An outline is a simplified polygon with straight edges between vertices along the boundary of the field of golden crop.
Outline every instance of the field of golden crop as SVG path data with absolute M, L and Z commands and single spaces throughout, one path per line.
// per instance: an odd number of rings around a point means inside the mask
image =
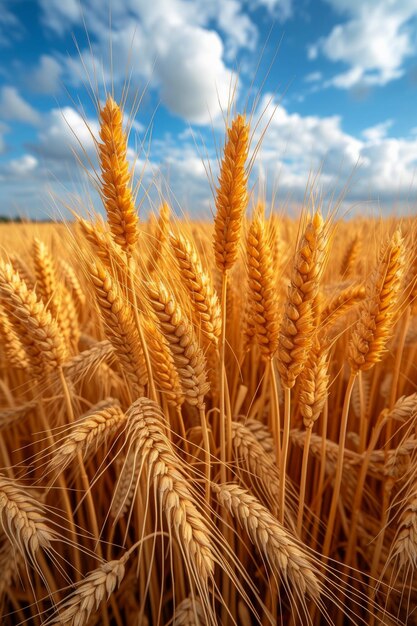
M 79 218 L 69 225 L 8 224 L 0 227 L 0 612 L 2 626 L 21 624 L 128 626 L 362 624 L 417 624 L 417 224 L 415 218 L 341 221 L 308 198 L 298 221 L 272 212 L 249 194 L 247 176 L 249 127 L 243 115 L 229 121 L 216 191 L 214 224 L 178 220 L 164 201 L 153 219 L 143 221 L 136 211 L 120 108 L 110 97 L 102 110 L 98 147 L 102 197 L 107 220 Z

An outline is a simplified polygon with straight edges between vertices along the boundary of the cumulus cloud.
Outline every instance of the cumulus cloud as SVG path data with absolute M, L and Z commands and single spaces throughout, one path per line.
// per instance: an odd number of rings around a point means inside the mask
M 94 164 L 96 155 L 94 137 L 98 138 L 98 121 L 90 119 L 85 119 L 81 114 L 71 107 L 65 107 L 61 109 L 53 109 L 43 117 L 36 143 L 30 145 L 32 152 L 54 170 L 64 163 L 74 165 L 77 157 L 88 166 L 89 162 Z
M 395 200 L 405 200 L 415 187 L 417 160 L 417 138 L 390 138 L 385 135 L 393 121 L 388 120 L 374 127 L 364 130 L 361 139 L 356 138 L 343 130 L 341 117 L 300 116 L 296 113 L 290 113 L 281 106 L 273 116 L 264 139 L 258 161 L 266 175 L 267 181 L 272 184 L 278 180 L 280 191 L 291 194 L 295 199 L 302 200 L 309 174 L 320 172 L 320 182 L 327 193 L 340 192 L 353 173 L 353 179 L 347 190 L 347 199 L 351 201 L 356 200 L 377 199 L 386 207 Z M 274 101 L 267 105 L 267 95 L 258 110 L 261 111 L 267 106 L 266 119 L 274 106 Z
M 25 154 L 20 157 L 12 159 L 3 166 L 0 171 L 0 175 L 3 179 L 6 175 L 9 181 L 11 177 L 12 178 L 22 180 L 22 177 L 26 179 L 30 177 L 31 173 L 35 171 L 38 165 L 38 161 L 33 155 L 29 154 Z
M 304 79 L 306 82 L 311 83 L 315 83 L 322 80 L 322 73 L 318 71 L 314 72 L 312 72 L 306 75 Z
M 293 10 L 293 5 L 292 0 L 256 0 L 256 4 L 259 6 L 266 7 L 273 16 L 277 17 L 280 21 L 284 21 L 288 19 L 292 16 Z
M 41 118 L 38 112 L 22 98 L 16 88 L 9 86 L 3 86 L 0 91 L 0 117 L 7 120 L 13 120 L 36 125 L 39 123 Z
M 278 184 L 279 193 L 297 203 L 302 200 L 310 174 L 320 173 L 319 183 L 325 195 L 340 192 L 354 173 L 346 191 L 346 203 L 368 200 L 377 201 L 383 210 L 393 206 L 394 201 L 399 208 L 415 190 L 415 174 L 417 166 L 417 135 L 407 138 L 394 138 L 387 136 L 393 120 L 386 120 L 372 127 L 364 129 L 358 138 L 343 130 L 343 122 L 340 116 L 304 116 L 280 106 L 274 111 L 277 101 L 266 93 L 254 116 L 254 120 L 264 112 L 262 126 L 270 119 L 253 172 L 252 186 L 259 174 L 267 184 L 267 199 L 271 198 L 274 185 Z M 28 147 L 24 155 L 3 164 L 0 169 L 5 197 L 3 210 L 12 210 L 15 200 L 24 189 L 31 189 L 34 196 L 24 195 L 25 206 L 29 206 L 42 195 L 41 190 L 54 185 L 58 197 L 62 196 L 64 188 L 74 182 L 74 189 L 85 187 L 88 180 L 84 171 L 77 165 L 73 150 L 82 157 L 86 167 L 96 163 L 95 146 L 89 128 L 97 138 L 98 128 L 96 121 L 86 120 L 76 111 L 69 107 L 62 110 L 52 109 L 38 129 L 37 142 Z M 175 134 L 156 139 L 152 143 L 148 163 L 142 153 L 137 160 L 132 146 L 129 150 L 129 158 L 139 178 L 145 173 L 143 189 L 157 202 L 159 190 L 168 195 L 175 209 L 187 211 L 192 215 L 206 214 L 213 205 L 210 182 L 216 181 L 219 162 L 213 149 L 196 146 L 194 136 L 187 132 L 180 131 Z M 262 127 L 255 134 L 252 149 L 261 138 Z M 222 144 L 222 136 L 218 136 L 218 145 Z M 98 201 L 95 208 L 102 210 Z M 209 170 L 213 180 L 208 179 Z
M 0 154 L 4 152 L 6 148 L 6 146 L 4 136 L 6 133 L 8 129 L 7 128 L 5 125 L 0 123 Z
M 36 93 L 50 95 L 56 94 L 60 89 L 60 83 L 62 71 L 61 64 L 56 59 L 49 55 L 41 55 L 41 56 L 37 65 L 31 69 L 30 73 L 26 76 L 25 83 L 32 93 Z
M 309 47 L 308 56 L 313 60 L 322 55 L 332 62 L 346 64 L 348 68 L 327 81 L 326 85 L 345 89 L 349 89 L 359 85 L 384 85 L 404 74 L 404 61 L 416 51 L 415 19 L 417 15 L 417 5 L 415 0 L 403 0 L 397 3 L 390 0 L 381 0 L 377 3 L 372 0 L 325 0 L 333 9 L 344 17 L 345 21 L 336 25 L 327 36 L 321 38 Z
M 22 34 L 23 30 L 22 26 L 17 18 L 8 8 L 5 1 L 3 1 L 1 6 L 0 15 L 0 46 L 6 47 L 10 45 L 11 40 L 20 38 Z
M 228 61 L 234 58 L 238 51 L 245 48 L 253 50 L 257 40 L 257 28 L 238 0 L 197 0 L 191 3 L 184 0 L 123 0 L 112 5 L 111 30 L 110 36 L 109 15 L 107 5 L 98 0 L 89 0 L 83 3 L 81 14 L 78 1 L 74 0 L 65 4 L 58 0 L 40 0 L 45 26 L 62 35 L 75 25 L 81 25 L 83 18 L 92 40 L 93 55 L 97 63 L 109 66 L 109 43 L 112 42 L 113 76 L 107 74 L 103 77 L 109 82 L 111 77 L 116 84 L 122 84 L 126 77 L 127 67 L 136 83 L 145 81 L 158 90 L 163 104 L 178 116 L 199 124 L 209 123 L 213 116 L 220 116 L 219 101 L 223 108 L 227 108 L 231 86 L 236 78 L 234 73 L 228 66 Z M 88 49 L 82 51 L 82 59 L 67 59 L 61 56 L 60 61 L 69 80 L 78 85 L 85 80 L 85 66 L 92 77 L 94 73 L 93 63 Z
M 375 143 L 380 141 L 386 138 L 388 130 L 392 127 L 394 121 L 390 119 L 374 126 L 368 128 L 361 132 L 363 136 L 369 143 Z

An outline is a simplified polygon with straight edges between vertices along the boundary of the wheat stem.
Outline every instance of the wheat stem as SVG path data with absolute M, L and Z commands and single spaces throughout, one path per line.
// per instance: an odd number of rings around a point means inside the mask
M 322 553 L 325 561 L 330 553 L 331 544 L 333 536 L 333 531 L 335 523 L 337 510 L 339 499 L 342 477 L 346 437 L 349 409 L 351 396 L 357 373 L 355 371 L 351 371 L 345 394 L 340 426 L 339 445 L 339 449 L 336 470 L 333 487 L 333 491 L 323 548 Z
M 302 530 L 303 518 L 305 498 L 306 484 L 309 453 L 310 443 L 313 424 L 311 424 L 306 430 L 306 436 L 303 449 L 302 467 L 301 471 L 300 486 L 300 493 L 299 506 L 297 520 L 297 533 L 301 538 Z
M 279 521 L 283 524 L 285 509 L 285 492 L 286 476 L 287 460 L 289 444 L 289 439 L 291 415 L 291 389 L 285 386 L 284 389 L 284 424 L 282 445 L 280 461 L 280 483 L 279 506 Z

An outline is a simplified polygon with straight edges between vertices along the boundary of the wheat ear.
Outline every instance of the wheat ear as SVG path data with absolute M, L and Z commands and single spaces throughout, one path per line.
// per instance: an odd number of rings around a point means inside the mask
M 77 382 L 89 376 L 91 372 L 97 369 L 101 363 L 111 360 L 115 355 L 113 344 L 108 340 L 105 340 L 98 342 L 90 348 L 81 352 L 73 357 L 63 364 L 63 369 L 66 379 L 73 382 Z
M 101 223 L 97 223 L 93 224 L 82 218 L 78 218 L 77 222 L 84 236 L 87 240 L 93 252 L 110 272 L 115 275 L 119 276 L 123 279 L 123 273 L 126 263 L 121 247 L 113 240 L 109 232 L 105 230 Z
M 26 369 L 29 365 L 29 361 L 22 343 L 11 322 L 6 312 L 0 307 L 0 336 L 2 340 L 5 354 L 10 365 L 17 368 Z
M 360 240 L 358 236 L 355 236 L 351 241 L 347 247 L 344 254 L 341 264 L 340 268 L 340 272 L 341 276 L 345 279 L 349 278 L 354 272 L 356 263 L 357 262 L 360 250 Z
M 332 325 L 337 319 L 343 315 L 354 306 L 360 303 L 364 299 L 366 294 L 364 286 L 355 284 L 345 288 L 340 292 L 336 294 L 326 302 L 321 313 L 321 322 L 327 327 Z
M 137 455 L 139 465 L 144 468 L 145 460 L 148 475 L 153 485 L 162 510 L 181 547 L 184 558 L 199 581 L 205 583 L 214 571 L 214 561 L 210 539 L 210 533 L 205 520 L 198 509 L 179 459 L 164 432 L 164 416 L 158 404 L 146 398 L 139 398 L 129 409 L 126 414 L 128 426 L 127 435 L 132 450 Z
M 255 330 L 255 336 L 259 344 L 261 353 L 265 359 L 273 358 L 278 346 L 279 322 L 278 303 L 276 293 L 276 279 L 273 268 L 273 259 L 264 222 L 259 217 L 255 217 L 250 225 L 247 243 L 247 260 L 249 280 L 251 317 Z
M 414 484 L 413 487 L 406 496 L 401 512 L 400 518 L 398 524 L 395 540 L 393 545 L 391 558 L 398 558 L 400 567 L 405 566 L 411 566 L 414 572 L 417 568 L 417 489 Z
M 287 388 L 292 388 L 298 376 L 304 367 L 311 347 L 314 328 L 314 313 L 313 309 L 319 288 L 319 282 L 324 270 L 327 242 L 325 224 L 320 212 L 316 212 L 307 226 L 299 245 L 293 261 L 290 283 L 285 310 L 280 329 L 278 356 L 278 367 L 283 385 Z
M 245 529 L 252 541 L 264 555 L 273 572 L 286 586 L 289 582 L 301 597 L 308 595 L 312 598 L 318 598 L 320 594 L 320 585 L 315 571 L 305 550 L 296 540 L 255 497 L 239 486 L 234 484 L 212 485 L 220 504 L 232 515 L 236 517 L 239 522 Z
M 299 399 L 299 407 L 307 433 L 303 453 L 302 465 L 300 483 L 300 493 L 297 523 L 297 531 L 301 537 L 307 476 L 307 469 L 311 434 L 314 424 L 318 419 L 324 407 L 328 393 L 328 353 L 324 346 L 316 339 L 311 350 L 305 366 L 299 377 L 299 386 L 300 390 Z
M 32 273 L 25 262 L 23 261 L 21 257 L 16 254 L 12 254 L 9 256 L 9 260 L 12 266 L 26 284 L 29 289 L 34 290 L 35 286 L 35 279 Z
M 223 273 L 231 268 L 235 262 L 237 257 L 243 216 L 246 209 L 248 199 L 247 188 L 247 176 L 245 165 L 248 154 L 249 142 L 249 126 L 244 116 L 238 115 L 232 122 L 231 127 L 227 129 L 227 139 L 222 160 L 216 197 L 216 213 L 214 225 L 214 250 L 217 267 Z
M 138 396 L 143 395 L 145 386 L 147 382 L 147 370 L 142 349 L 132 312 L 128 304 L 123 298 L 117 283 L 101 263 L 97 261 L 90 264 L 90 276 L 95 288 L 97 304 L 105 325 L 105 331 L 115 350 L 116 356 L 123 367 L 124 373 L 132 385 L 134 391 Z
M 67 355 L 67 350 L 57 325 L 52 319 L 42 302 L 38 301 L 35 293 L 29 290 L 24 282 L 14 270 L 11 265 L 0 261 L 0 294 L 3 298 L 2 303 L 3 307 L 8 313 L 18 336 L 24 348 L 35 375 L 40 376 L 47 371 L 59 366 L 65 362 Z
M 33 245 L 33 261 L 35 270 L 36 284 L 36 292 L 45 305 L 51 312 L 54 319 L 58 320 L 59 316 L 59 312 L 55 298 L 57 287 L 57 283 L 56 272 L 53 260 L 45 243 L 35 237 Z
M 158 389 L 164 396 L 168 404 L 179 408 L 184 401 L 185 397 L 182 389 L 180 376 L 175 366 L 174 358 L 168 341 L 158 327 L 158 322 L 151 319 L 144 319 L 143 324 L 145 339 L 149 349 L 149 353 L 155 382 Z
M 380 361 L 385 351 L 387 342 L 391 335 L 403 278 L 405 255 L 403 241 L 400 231 L 396 230 L 388 245 L 382 251 L 378 265 L 371 276 L 366 286 L 366 297 L 359 308 L 359 318 L 353 331 L 349 348 L 350 352 L 350 364 L 353 372 L 364 371 L 372 368 L 374 364 Z
M 182 601 L 176 608 L 174 617 L 173 626 L 206 626 L 207 623 L 202 603 L 198 598 L 190 596 Z
M 25 488 L 12 479 L 0 474 L 0 523 L 10 542 L 21 552 L 23 556 L 27 556 L 36 563 L 36 553 L 39 548 L 49 548 L 52 542 L 56 537 L 54 532 L 46 524 L 47 516 L 40 505 L 39 500 L 29 494 Z
M 83 309 L 86 303 L 86 296 L 76 273 L 72 265 L 63 259 L 59 259 L 59 267 L 61 271 L 63 278 L 64 282 L 72 295 L 75 301 L 78 314 L 81 315 Z
M 0 431 L 11 427 L 27 416 L 28 412 L 29 413 L 37 407 L 37 401 L 30 401 L 18 406 L 0 410 Z
M 56 449 L 49 465 L 49 471 L 63 471 L 73 460 L 77 459 L 79 451 L 84 458 L 93 450 L 97 450 L 101 446 L 116 432 L 125 421 L 125 415 L 120 407 L 118 400 L 112 398 L 108 398 L 96 404 L 88 413 L 78 419 L 71 425 L 71 429 Z
M 221 311 L 220 304 L 209 275 L 203 268 L 199 255 L 193 244 L 181 234 L 176 235 L 170 234 L 170 243 L 179 267 L 181 277 L 181 281 L 184 285 L 190 298 L 195 316 L 197 328 L 201 330 L 204 336 L 217 347 L 219 338 L 221 331 Z
M 252 435 L 261 446 L 265 453 L 274 457 L 274 443 L 273 438 L 271 433 L 268 429 L 259 419 L 253 418 L 248 418 L 244 417 L 246 418 L 242 418 L 242 423 L 246 429 L 250 431 Z
M 127 159 L 127 137 L 123 130 L 123 117 L 121 109 L 112 98 L 108 97 L 105 105 L 100 112 L 100 137 L 103 142 L 98 144 L 99 155 L 102 177 L 102 185 L 101 192 L 110 228 L 115 241 L 120 245 L 123 250 L 130 253 L 133 249 L 138 239 L 138 219 L 131 187 L 131 176 Z
M 161 281 L 157 283 L 151 282 L 147 284 L 148 297 L 152 308 L 159 322 L 161 330 L 168 342 L 173 355 L 174 362 L 178 371 L 185 396 L 187 402 L 200 408 L 204 408 L 204 397 L 208 390 L 208 385 L 206 379 L 206 365 L 204 356 L 196 338 L 190 322 L 182 311 L 173 294 L 166 287 Z
M 124 555 L 121 559 L 105 562 L 96 569 L 87 574 L 83 580 L 77 584 L 75 590 L 68 598 L 58 605 L 58 613 L 53 619 L 46 622 L 47 625 L 59 624 L 69 626 L 85 626 L 88 622 L 90 616 L 93 610 L 97 611 L 101 603 L 104 599 L 108 600 L 112 593 L 120 586 L 125 574 L 125 565 L 128 555 Z
M 262 445 L 255 435 L 246 424 L 234 421 L 232 423 L 233 445 L 238 465 L 244 464 L 250 476 L 261 481 L 263 491 L 267 493 L 272 502 L 276 505 L 279 491 L 279 478 L 275 458 L 270 454 L 266 453 Z
M 171 209 L 167 202 L 163 202 L 159 208 L 159 214 L 156 226 L 156 231 L 152 243 L 151 252 L 148 261 L 148 270 L 151 272 L 155 270 L 163 259 L 167 244 L 170 225 L 170 217 Z

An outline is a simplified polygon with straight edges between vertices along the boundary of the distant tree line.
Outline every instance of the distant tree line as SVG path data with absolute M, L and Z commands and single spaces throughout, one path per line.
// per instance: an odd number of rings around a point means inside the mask
M 52 221 L 48 219 L 34 219 L 25 217 L 23 218 L 19 216 L 14 216 L 0 215 L 0 223 L 29 223 L 34 222 L 47 223 Z

